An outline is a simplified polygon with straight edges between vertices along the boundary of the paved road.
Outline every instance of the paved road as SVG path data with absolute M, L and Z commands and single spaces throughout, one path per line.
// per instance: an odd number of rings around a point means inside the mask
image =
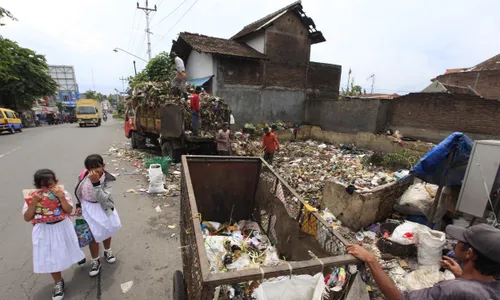
M 13 135 L 1 134 L 0 139 L 0 169 L 2 173 L 0 185 L 0 287 L 0 299 L 50 299 L 53 283 L 49 274 L 32 274 L 32 261 L 31 224 L 24 222 L 21 213 L 23 202 L 21 190 L 32 187 L 33 174 L 39 168 L 50 168 L 54 170 L 62 184 L 72 193 L 76 178 L 83 168 L 83 161 L 86 155 L 93 153 L 106 153 L 111 145 L 125 142 L 120 123 L 111 120 L 97 128 L 80 128 L 73 124 L 69 124 L 29 129 Z M 167 225 L 179 223 L 178 199 L 172 198 L 167 199 L 137 194 L 126 193 L 126 190 L 146 183 L 144 176 L 119 176 L 113 190 L 116 205 L 122 221 L 123 227 L 114 239 L 112 248 L 117 255 L 118 261 L 112 266 L 104 262 L 100 277 L 90 278 L 88 274 L 88 265 L 81 267 L 75 266 L 63 273 L 66 283 L 66 299 L 171 299 L 171 280 L 173 272 L 181 266 L 177 226 L 175 230 L 168 229 Z M 110 162 L 114 157 L 105 157 L 109 169 L 124 168 L 130 171 L 134 169 L 128 161 Z M 133 285 L 130 291 L 123 295 L 120 284 L 133 280 Z M 153 208 L 159 204 L 165 209 L 158 214 Z M 172 233 L 177 233 L 175 237 L 171 237 Z M 90 257 L 86 248 L 84 252 Z M 162 206 L 168 202 L 168 207 Z

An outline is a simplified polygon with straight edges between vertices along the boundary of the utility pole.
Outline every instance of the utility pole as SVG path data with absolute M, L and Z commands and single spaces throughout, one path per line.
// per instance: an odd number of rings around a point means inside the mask
M 145 0 L 145 7 L 141 7 L 139 6 L 139 2 L 137 2 L 137 9 L 143 10 L 145 12 L 146 16 L 146 26 L 147 42 L 148 60 L 151 60 L 151 49 L 150 34 L 151 36 L 150 27 L 150 21 L 149 14 L 154 11 L 155 13 L 157 10 L 156 4 L 154 8 L 154 9 L 148 7 L 148 0 Z
M 367 78 L 367 80 L 372 79 L 371 90 L 371 94 L 373 94 L 375 82 L 375 74 L 373 74 Z
M 118 79 L 122 81 L 122 90 L 124 93 L 125 89 L 125 81 L 129 81 L 128 80 L 127 78 L 122 77 Z
M 135 75 L 137 75 L 136 63 L 135 59 L 133 62 Z

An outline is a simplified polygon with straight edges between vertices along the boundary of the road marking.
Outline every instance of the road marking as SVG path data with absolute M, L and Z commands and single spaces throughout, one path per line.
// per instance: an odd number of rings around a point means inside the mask
M 1 158 L 12 153 L 21 148 L 22 147 L 18 147 L 16 148 L 11 150 L 3 154 L 0 154 L 0 158 Z

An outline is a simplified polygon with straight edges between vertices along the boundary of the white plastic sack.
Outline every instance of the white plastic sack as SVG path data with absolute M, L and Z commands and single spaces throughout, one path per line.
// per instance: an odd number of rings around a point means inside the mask
M 149 168 L 149 186 L 148 193 L 155 194 L 159 193 L 163 193 L 167 190 L 164 189 L 164 175 L 160 164 L 151 164 Z
M 252 295 L 257 300 L 317 300 L 328 299 L 329 292 L 324 282 L 324 277 L 322 273 L 319 273 L 314 276 L 306 275 L 298 275 L 276 282 L 264 282 L 256 289 L 254 291 Z
M 404 237 L 405 233 L 410 232 L 412 233 L 414 238 L 416 237 L 416 233 L 419 228 L 427 228 L 426 226 L 413 222 L 408 221 L 404 223 L 395 228 L 395 229 L 391 237 L 391 240 L 399 244 L 406 245 L 415 244 L 415 239 L 409 239 Z
M 408 274 L 404 278 L 404 291 L 410 291 L 423 289 L 432 287 L 437 283 L 444 280 L 456 279 L 450 271 L 446 270 L 447 272 L 443 273 L 431 268 L 421 268 Z
M 401 197 L 399 201 L 399 205 L 406 205 L 416 209 L 424 215 L 427 215 L 429 211 L 433 201 L 438 188 L 438 186 L 431 184 L 418 183 L 410 186 L 404 193 Z
M 430 268 L 439 270 L 440 266 L 440 261 L 442 257 L 442 251 L 446 242 L 446 236 L 444 232 L 437 231 L 426 228 L 422 228 L 417 231 L 417 252 L 418 262 L 420 266 L 425 266 Z
M 230 118 L 230 125 L 236 124 L 235 123 L 235 119 L 233 115 L 231 113 Z

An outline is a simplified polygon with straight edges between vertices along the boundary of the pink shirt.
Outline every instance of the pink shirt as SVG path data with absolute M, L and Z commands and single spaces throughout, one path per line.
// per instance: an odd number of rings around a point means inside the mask
M 94 202 L 96 202 L 96 199 L 94 198 L 93 191 L 93 185 L 91 181 L 86 177 L 81 184 L 79 188 L 80 191 L 82 196 L 82 200 Z M 105 177 L 104 173 L 100 179 L 101 184 L 103 184 Z

